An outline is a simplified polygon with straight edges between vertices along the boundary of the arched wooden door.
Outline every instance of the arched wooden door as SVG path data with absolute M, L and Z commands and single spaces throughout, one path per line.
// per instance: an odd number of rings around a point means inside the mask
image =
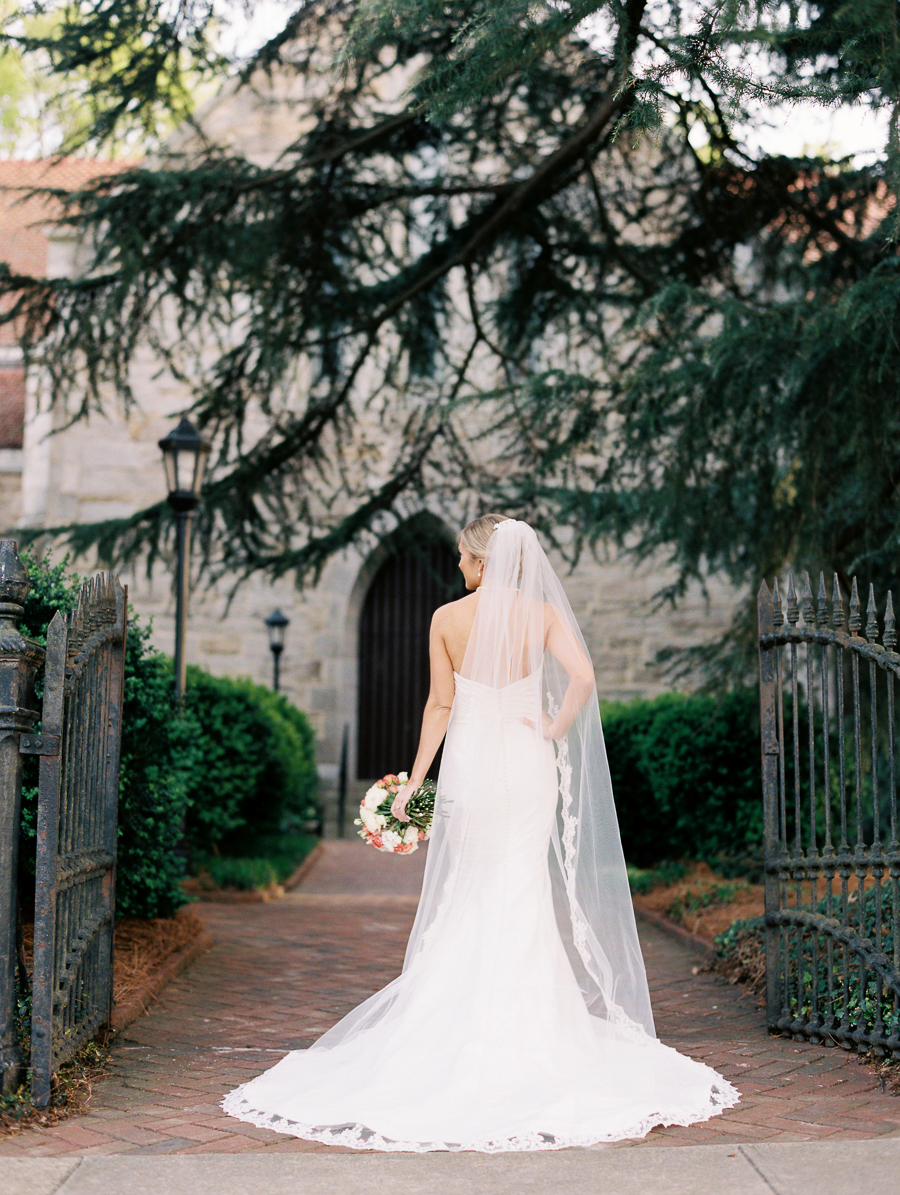
M 417 748 L 423 708 L 429 691 L 428 637 L 431 617 L 436 607 L 465 593 L 456 554 L 446 543 L 435 542 L 414 553 L 408 552 L 390 556 L 378 569 L 367 594 L 360 619 L 359 656 L 358 757 L 357 774 L 360 779 L 377 778 L 389 772 L 411 769 Z M 437 759 L 430 774 L 437 775 Z

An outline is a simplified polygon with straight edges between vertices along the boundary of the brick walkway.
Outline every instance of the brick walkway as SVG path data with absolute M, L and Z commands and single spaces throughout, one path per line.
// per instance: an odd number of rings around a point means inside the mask
M 305 1046 L 370 993 L 385 985 L 399 970 L 414 911 L 424 852 L 405 858 L 386 857 L 355 842 L 330 842 L 300 890 L 275 903 L 256 905 L 203 905 L 201 911 L 214 933 L 217 945 L 169 988 L 148 1014 L 125 1030 L 114 1046 L 111 1074 L 97 1086 L 90 1113 L 46 1129 L 34 1129 L 0 1141 L 0 1157 L 108 1154 L 339 1151 L 244 1124 L 224 1115 L 217 1105 L 225 1092 L 275 1062 L 285 1050 Z M 646 1139 L 614 1148 L 651 1148 L 676 1145 L 845 1140 L 900 1136 L 900 1100 L 882 1093 L 880 1081 L 846 1053 L 773 1039 L 765 1033 L 761 1012 L 737 990 L 712 977 L 691 973 L 697 961 L 689 949 L 657 928 L 640 927 L 659 1034 L 664 1041 L 713 1066 L 741 1088 L 742 1104 L 707 1123 L 687 1128 L 654 1129 Z

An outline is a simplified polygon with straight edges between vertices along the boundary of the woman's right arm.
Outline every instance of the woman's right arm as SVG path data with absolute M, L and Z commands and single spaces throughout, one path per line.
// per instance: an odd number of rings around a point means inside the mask
M 418 749 L 407 784 L 398 792 L 392 804 L 392 812 L 402 821 L 407 821 L 405 813 L 406 802 L 421 786 L 425 779 L 429 768 L 446 733 L 455 690 L 452 666 L 443 635 L 443 623 L 446 616 L 439 608 L 432 617 L 429 641 L 431 678 L 429 695 L 424 709 Z

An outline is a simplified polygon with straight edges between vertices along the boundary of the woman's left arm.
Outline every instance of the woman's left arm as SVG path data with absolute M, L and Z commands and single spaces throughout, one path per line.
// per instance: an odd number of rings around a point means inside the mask
M 561 738 L 568 732 L 578 713 L 595 691 L 595 680 L 591 663 L 572 633 L 563 625 L 558 614 L 552 607 L 548 607 L 549 626 L 547 635 L 546 648 L 559 662 L 568 674 L 569 681 L 562 705 L 556 717 L 551 720 L 545 716 L 544 733 L 545 738 Z
M 455 690 L 452 665 L 446 646 L 442 629 L 444 618 L 443 611 L 439 608 L 432 617 L 429 641 L 429 649 L 431 676 L 429 695 L 424 709 L 418 750 L 407 784 L 399 790 L 392 804 L 392 813 L 401 821 L 408 821 L 405 811 L 407 801 L 424 782 L 428 770 L 446 733 Z

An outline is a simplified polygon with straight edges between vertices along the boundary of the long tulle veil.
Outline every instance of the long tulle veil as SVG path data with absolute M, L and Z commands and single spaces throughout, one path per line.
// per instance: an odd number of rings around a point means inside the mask
M 566 734 L 555 743 L 559 795 L 556 824 L 552 832 L 548 856 L 558 928 L 589 1011 L 625 1032 L 654 1035 L 653 1020 L 616 817 L 595 687 Z M 499 690 L 533 676 L 531 724 L 540 729 L 545 711 L 551 719 L 561 710 L 570 681 L 568 672 L 545 646 L 548 623 L 552 619 L 586 661 L 591 658 L 562 586 L 533 529 L 522 520 L 500 521 L 489 542 L 478 605 L 461 673 L 466 679 Z M 413 965 L 452 886 L 455 851 L 441 829 L 446 819 L 439 782 L 433 832 L 417 920 L 408 946 L 404 970 Z
M 276 1066 L 227 1095 L 223 1107 L 238 1118 L 297 1136 L 360 1149 L 500 1151 L 558 1149 L 642 1136 L 658 1123 L 686 1125 L 715 1115 L 739 1100 L 737 1091 L 713 1071 L 655 1040 L 648 995 L 619 838 L 590 659 L 566 596 L 533 530 L 523 522 L 504 519 L 491 532 L 472 630 L 454 695 L 420 903 L 401 975 L 349 1013 L 307 1049 L 289 1052 Z

